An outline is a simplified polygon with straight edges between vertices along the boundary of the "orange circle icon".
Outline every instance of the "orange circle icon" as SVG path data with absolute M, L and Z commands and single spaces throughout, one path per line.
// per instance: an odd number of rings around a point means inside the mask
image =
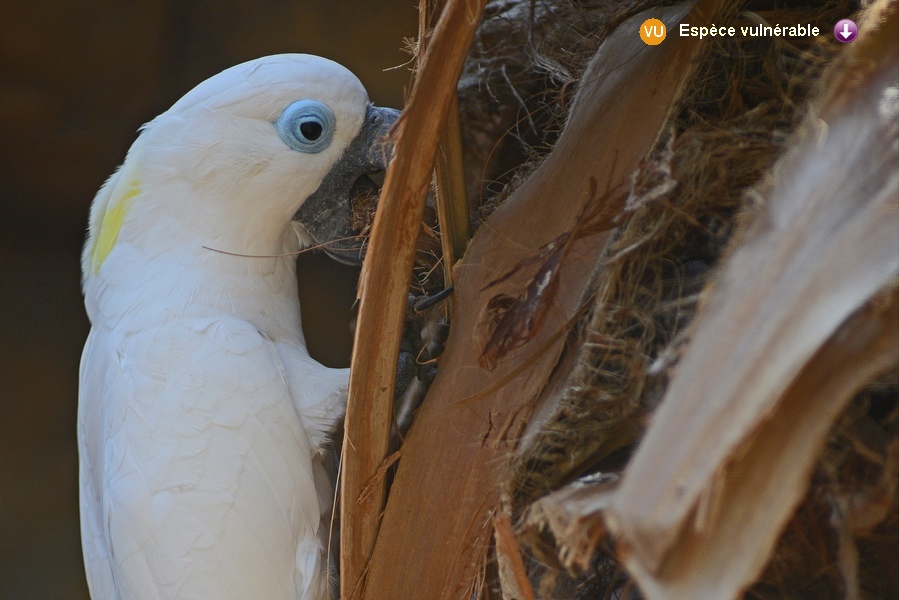
M 666 28 L 663 22 L 654 18 L 650 18 L 643 22 L 640 28 L 640 38 L 648 45 L 658 45 L 666 38 Z

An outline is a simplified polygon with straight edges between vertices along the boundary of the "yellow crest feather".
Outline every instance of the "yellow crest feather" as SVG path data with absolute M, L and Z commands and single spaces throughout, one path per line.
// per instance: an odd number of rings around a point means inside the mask
M 140 194 L 140 181 L 133 180 L 119 199 L 113 201 L 105 212 L 93 246 L 91 263 L 94 273 L 96 273 L 111 251 L 115 244 L 129 207 L 130 200 Z

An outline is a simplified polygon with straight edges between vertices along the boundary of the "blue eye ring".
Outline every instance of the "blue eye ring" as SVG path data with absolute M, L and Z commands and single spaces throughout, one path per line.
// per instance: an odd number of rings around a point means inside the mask
M 298 100 L 287 106 L 273 123 L 274 127 L 285 144 L 293 150 L 306 153 L 318 153 L 328 148 L 332 140 L 336 122 L 333 111 L 325 104 L 316 100 Z

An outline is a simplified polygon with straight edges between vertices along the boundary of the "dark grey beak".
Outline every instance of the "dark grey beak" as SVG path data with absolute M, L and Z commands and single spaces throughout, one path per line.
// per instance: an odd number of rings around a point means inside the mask
M 353 215 L 352 200 L 365 191 L 377 192 L 377 186 L 367 175 L 382 171 L 387 168 L 393 145 L 386 141 L 387 134 L 400 115 L 398 110 L 369 105 L 365 120 L 360 131 L 347 148 L 342 156 L 323 180 L 320 186 L 303 204 L 294 216 L 294 220 L 300 221 L 311 236 L 333 258 L 346 264 L 360 265 L 364 256 L 364 243 L 351 226 Z

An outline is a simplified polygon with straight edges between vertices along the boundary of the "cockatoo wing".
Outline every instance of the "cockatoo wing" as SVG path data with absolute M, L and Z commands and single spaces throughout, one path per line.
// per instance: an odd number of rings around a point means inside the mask
M 295 599 L 318 598 L 324 589 L 321 544 L 317 536 L 319 513 L 311 460 L 314 452 L 298 415 L 282 359 L 274 344 L 248 323 L 230 316 L 213 319 L 183 318 L 147 331 L 93 327 L 82 361 L 79 419 L 82 490 L 82 526 L 89 582 L 93 599 Z

